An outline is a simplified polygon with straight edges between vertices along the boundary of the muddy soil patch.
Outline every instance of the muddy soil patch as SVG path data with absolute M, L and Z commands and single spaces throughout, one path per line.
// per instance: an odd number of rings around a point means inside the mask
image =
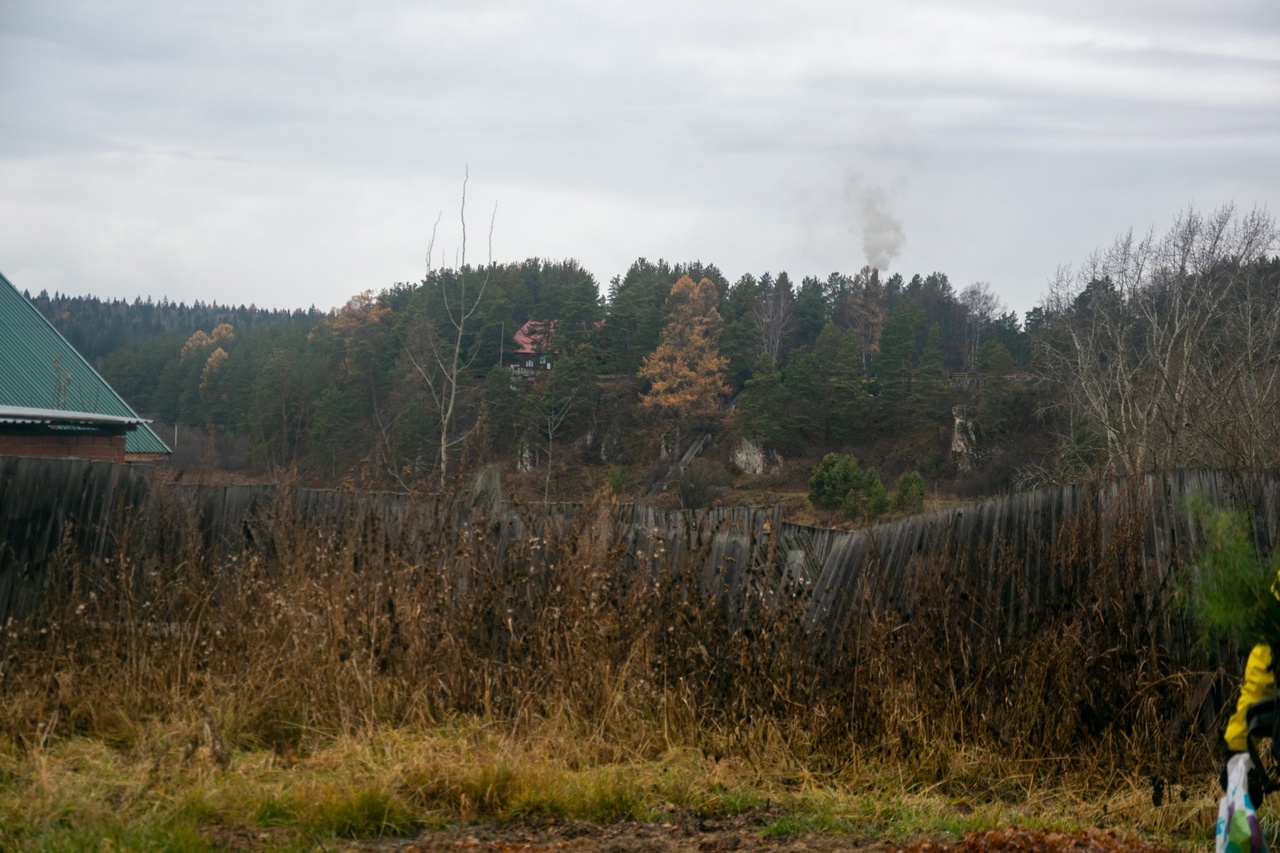
M 462 829 L 428 833 L 413 841 L 388 842 L 355 848 L 362 851 L 393 853 L 587 853 L 756 853 L 763 850 L 779 853 L 833 853 L 838 850 L 859 853 L 1176 853 L 1177 848 L 1099 830 L 1060 832 L 1012 828 L 996 831 L 970 832 L 957 839 L 924 838 L 903 845 L 858 835 L 812 833 L 779 837 L 766 837 L 759 822 L 741 819 L 655 824 L 625 822 L 604 826 L 574 822 L 545 827 L 469 827 Z

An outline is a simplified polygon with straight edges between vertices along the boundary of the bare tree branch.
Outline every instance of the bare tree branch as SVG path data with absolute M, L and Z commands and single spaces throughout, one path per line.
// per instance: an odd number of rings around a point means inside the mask
M 1259 265 L 1278 238 L 1273 220 L 1259 210 L 1240 218 L 1229 204 L 1207 217 L 1187 209 L 1163 237 L 1122 235 L 1107 249 L 1094 253 L 1080 269 L 1060 268 L 1043 305 L 1050 322 L 1036 349 L 1044 378 L 1062 389 L 1073 427 L 1063 446 L 1065 457 L 1097 474 L 1132 474 L 1187 465 L 1273 464 L 1280 456 L 1280 430 L 1273 416 L 1277 402 L 1276 364 L 1280 358 L 1280 301 L 1276 283 L 1265 280 Z
M 480 307 L 493 272 L 492 240 L 497 208 L 495 203 L 488 235 L 488 259 L 477 285 L 472 289 L 472 272 L 467 265 L 468 236 L 466 212 L 470 170 L 468 166 L 464 171 L 459 210 L 461 237 L 455 269 L 436 272 L 433 268 L 434 249 L 440 217 L 435 221 L 427 251 L 427 276 L 423 283 L 425 306 L 421 324 L 411 336 L 400 335 L 402 349 L 430 399 L 437 414 L 439 433 L 437 456 L 440 487 L 444 488 L 448 483 L 450 450 L 463 442 L 469 433 L 452 435 L 459 405 L 459 393 L 463 378 L 476 357 L 476 352 L 465 353 L 468 322 Z M 431 313 L 437 303 L 441 309 L 438 314 Z

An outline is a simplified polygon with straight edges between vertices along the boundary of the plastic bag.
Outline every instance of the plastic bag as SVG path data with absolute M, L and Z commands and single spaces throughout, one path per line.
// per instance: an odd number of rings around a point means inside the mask
M 1227 790 L 1221 801 L 1215 833 L 1215 853 L 1265 853 L 1266 848 L 1255 806 L 1249 795 L 1248 774 L 1253 765 L 1248 753 L 1241 753 L 1232 757 L 1227 764 Z

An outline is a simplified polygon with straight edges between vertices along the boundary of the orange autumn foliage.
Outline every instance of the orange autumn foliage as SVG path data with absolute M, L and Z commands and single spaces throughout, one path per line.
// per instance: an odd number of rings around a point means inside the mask
M 230 341 L 235 337 L 233 326 L 226 323 L 217 325 L 210 335 L 201 330 L 198 330 L 190 336 L 181 351 L 181 357 L 184 358 L 221 340 Z
M 202 371 L 200 383 L 199 387 L 202 392 L 208 388 L 214 377 L 228 360 L 229 355 L 223 348 L 219 347 L 212 352 L 209 356 Z
M 728 392 L 724 377 L 728 360 L 719 354 L 717 340 L 723 321 L 717 309 L 718 296 L 714 284 L 705 278 L 695 284 L 687 274 L 676 282 L 666 300 L 667 321 L 662 331 L 659 345 L 643 362 L 638 376 L 650 382 L 651 388 L 641 401 L 646 408 L 657 408 L 679 420 L 717 413 L 721 398 Z

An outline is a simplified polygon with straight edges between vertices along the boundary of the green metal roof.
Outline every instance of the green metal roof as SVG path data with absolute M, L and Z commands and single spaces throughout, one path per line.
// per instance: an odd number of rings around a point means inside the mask
M 9 280 L 0 273 L 0 406 L 99 414 L 138 420 L 138 415 L 67 341 L 61 334 Z M 126 437 L 126 453 L 166 454 L 170 450 L 149 426 L 141 422 Z

